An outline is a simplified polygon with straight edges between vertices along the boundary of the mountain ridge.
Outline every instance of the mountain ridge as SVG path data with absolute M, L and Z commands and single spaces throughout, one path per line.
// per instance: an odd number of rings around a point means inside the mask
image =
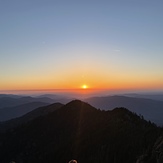
M 146 149 L 151 149 L 161 130 L 153 124 L 148 122 L 134 113 L 124 108 L 117 108 L 111 111 L 104 111 L 97 109 L 86 103 L 78 100 L 75 100 L 44 116 L 40 116 L 25 124 L 18 127 L 13 130 L 0 135 L 0 162 L 7 163 L 13 159 L 17 162 L 30 163 L 38 162 L 43 163 L 57 162 L 64 163 L 73 158 L 77 159 L 80 162 L 91 163 L 89 162 L 97 163 L 101 162 L 106 163 L 110 162 L 123 163 L 129 163 L 136 162 L 138 156 L 140 156 Z
M 23 104 L 17 106 L 2 108 L 0 110 L 0 119 L 1 123 L 2 121 L 6 121 L 14 118 L 20 117 L 29 112 L 39 107 L 49 105 L 49 103 L 41 102 L 31 102 Z
M 116 95 L 118 96 L 112 96 L 96 97 L 84 99 L 84 101 L 88 102 L 89 103 L 93 106 L 97 108 L 99 108 L 103 110 L 110 110 L 117 107 L 124 107 L 135 113 L 143 115 L 146 120 L 149 120 L 157 124 L 158 125 L 163 125 L 163 116 L 162 118 L 163 112 L 163 101 L 159 101 L 148 99 L 139 98 L 122 96 Z
M 6 121 L 0 123 L 0 132 L 3 132 L 8 130 L 11 129 L 18 127 L 18 126 L 26 123 L 40 116 L 44 116 L 62 107 L 64 105 L 60 103 L 54 103 L 49 105 L 36 108 L 33 110 L 20 117 L 16 118 Z

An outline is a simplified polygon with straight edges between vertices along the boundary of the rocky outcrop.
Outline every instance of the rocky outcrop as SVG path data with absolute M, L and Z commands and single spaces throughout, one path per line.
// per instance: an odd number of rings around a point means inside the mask
M 135 162 L 138 163 L 163 163 L 163 136 L 160 136 L 155 143 L 153 147 L 149 152 L 148 150 L 148 154 L 144 154 L 138 157 L 137 161 Z
M 163 136 L 162 136 L 158 138 L 155 144 L 152 152 L 152 156 L 154 160 L 156 160 L 157 163 L 163 163 Z

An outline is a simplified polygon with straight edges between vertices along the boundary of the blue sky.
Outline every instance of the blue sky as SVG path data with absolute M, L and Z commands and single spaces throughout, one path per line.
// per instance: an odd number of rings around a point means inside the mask
M 81 1 L 29 0 L 1 0 L 0 5 L 0 89 L 33 89 L 50 88 L 49 85 L 53 88 L 68 88 L 72 83 L 76 89 L 82 82 L 94 87 L 102 88 L 102 84 L 106 88 L 114 87 L 114 82 L 118 89 L 118 83 L 129 84 L 132 88 L 137 83 L 140 88 L 146 84 L 150 88 L 163 89 L 163 45 L 163 23 L 162 18 L 163 12 L 162 8 L 163 4 L 162 0 L 134 0 L 96 1 Z M 39 81 L 43 83 L 37 87 Z M 94 82 L 98 78 L 102 79 Z

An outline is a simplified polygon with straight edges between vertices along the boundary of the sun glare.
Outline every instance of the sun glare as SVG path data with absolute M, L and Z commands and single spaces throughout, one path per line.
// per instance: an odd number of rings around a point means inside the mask
M 86 85 L 82 85 L 82 89 L 87 89 L 89 87 Z

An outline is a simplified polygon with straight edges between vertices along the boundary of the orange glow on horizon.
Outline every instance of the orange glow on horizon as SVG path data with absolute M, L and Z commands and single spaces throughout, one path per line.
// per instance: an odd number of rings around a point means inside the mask
M 163 85 L 162 80 L 158 80 L 155 78 L 142 78 L 144 77 L 137 78 L 137 76 L 131 76 L 130 74 L 130 78 L 127 76 L 118 76 L 110 73 L 108 76 L 101 73 L 102 72 L 96 74 L 92 72 L 88 73 L 87 70 L 83 76 L 82 77 L 82 72 L 79 71 L 78 73 L 66 74 L 62 77 L 62 74 L 61 76 L 57 76 L 57 78 L 54 78 L 54 76 L 50 74 L 50 75 L 38 77 L 37 75 L 28 77 L 25 76 L 21 78 L 10 78 L 10 80 L 4 79 L 1 80 L 0 85 L 0 91 L 7 90 L 24 90 L 28 91 L 33 90 L 39 90 L 58 91 L 65 92 L 63 91 L 70 92 L 77 92 L 81 93 L 86 92 L 92 92 L 96 90 L 151 90 L 158 89 L 163 90 Z
M 85 83 L 83 86 L 82 84 L 82 89 L 88 89 L 88 87 Z

